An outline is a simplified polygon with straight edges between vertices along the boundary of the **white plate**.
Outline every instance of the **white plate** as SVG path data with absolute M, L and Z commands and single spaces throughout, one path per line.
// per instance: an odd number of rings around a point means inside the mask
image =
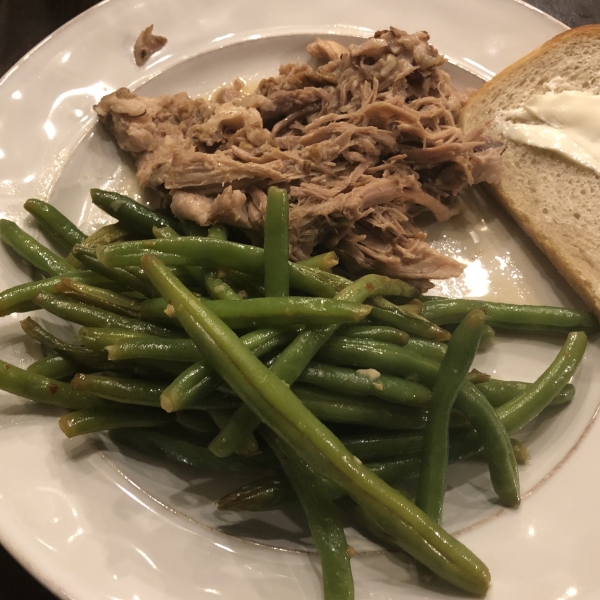
M 204 94 L 239 75 L 252 80 L 275 72 L 280 63 L 305 57 L 303 47 L 314 34 L 364 37 L 391 24 L 410 31 L 428 29 L 434 44 L 456 64 L 485 79 L 565 28 L 559 22 L 513 0 L 446 0 L 346 2 L 209 1 L 111 0 L 95 7 L 54 34 L 19 63 L 0 83 L 0 194 L 3 214 L 30 228 L 21 206 L 28 196 L 48 198 L 86 229 L 102 220 L 87 200 L 87 189 L 101 185 L 136 195 L 135 179 L 104 134 L 95 128 L 91 105 L 104 94 L 123 85 L 149 94 L 180 91 Z M 211 502 L 233 482 L 210 484 L 196 471 L 167 468 L 105 448 L 102 438 L 65 440 L 55 424 L 57 412 L 32 406 L 4 394 L 0 422 L 0 541 L 37 577 L 60 597 L 81 600 L 184 600 L 219 596 L 233 600 L 321 598 L 316 556 L 303 551 L 305 532 L 294 515 L 258 516 L 243 524 L 237 515 L 214 512 Z M 600 434 L 591 426 L 597 406 L 599 348 L 594 344 L 576 378 L 577 400 L 552 419 L 541 419 L 536 430 L 524 433 L 534 456 L 521 473 L 526 498 L 517 512 L 496 507 L 483 467 L 455 467 L 445 510 L 445 523 L 490 566 L 493 579 L 490 600 L 560 600 L 600 597 L 600 578 L 595 563 L 600 550 L 600 487 L 593 471 L 600 448 Z M 448 293 L 523 301 L 572 304 L 577 300 L 547 262 L 502 214 L 486 206 L 483 198 L 471 197 L 472 212 L 444 229 L 431 230 L 434 243 L 469 262 L 466 276 L 445 289 Z M 414 571 L 395 555 L 381 553 L 351 531 L 352 542 L 360 551 L 353 561 L 358 599 L 456 598 L 454 590 L 419 588 Z M 476 365 L 505 378 L 531 380 L 541 373 L 560 346 L 556 341 L 498 340 Z M 24 365 L 35 350 L 20 334 L 17 314 L 1 321 L 1 358 Z M 170 42 L 141 69 L 134 64 L 131 51 L 136 35 L 151 22 Z M 0 256 L 2 288 L 24 281 L 27 276 L 3 247 Z M 477 78 L 453 69 L 463 84 L 473 84 Z

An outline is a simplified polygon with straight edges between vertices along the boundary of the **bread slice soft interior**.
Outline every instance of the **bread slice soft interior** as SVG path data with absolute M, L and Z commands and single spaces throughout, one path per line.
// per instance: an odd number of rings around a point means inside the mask
M 503 111 L 522 107 L 531 96 L 548 92 L 548 84 L 559 83 L 561 88 L 600 94 L 600 25 L 590 25 L 567 31 L 557 36 L 500 73 L 476 92 L 463 109 L 460 125 L 467 131 L 488 121 L 487 136 L 507 143 L 503 155 L 503 173 L 501 183 L 487 187 L 553 263 L 559 271 L 600 319 L 600 175 L 551 151 L 504 140 L 499 114 Z

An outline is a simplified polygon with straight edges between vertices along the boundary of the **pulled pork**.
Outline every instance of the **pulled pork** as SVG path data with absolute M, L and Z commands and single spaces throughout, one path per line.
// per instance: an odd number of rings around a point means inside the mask
M 190 98 L 186 93 L 147 99 L 123 88 L 103 98 L 94 109 L 122 149 L 135 155 L 140 185 L 168 191 L 174 215 L 204 224 L 225 223 L 246 230 L 254 241 L 262 239 L 267 187 L 274 184 L 287 189 L 290 197 L 290 256 L 294 261 L 309 257 L 316 246 L 335 249 L 347 271 L 367 270 L 391 276 L 423 281 L 460 275 L 463 265 L 434 251 L 425 241 L 426 235 L 414 222 L 415 216 L 426 209 L 440 222 L 457 213 L 456 195 L 466 186 L 481 181 L 498 181 L 501 154 L 481 137 L 481 131 L 463 133 L 456 123 L 464 98 L 440 67 L 445 61 L 429 43 L 426 32 L 411 34 L 392 28 L 348 49 L 335 41 L 317 40 L 306 48 L 310 54 L 323 62 L 317 69 L 305 64 L 282 65 L 278 76 L 262 80 L 253 94 L 243 94 L 240 81 L 217 91 L 210 100 Z

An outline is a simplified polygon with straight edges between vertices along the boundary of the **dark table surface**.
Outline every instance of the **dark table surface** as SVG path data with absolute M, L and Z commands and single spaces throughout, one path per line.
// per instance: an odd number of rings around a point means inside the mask
M 6 72 L 17 60 L 39 42 L 63 24 L 88 8 L 96 4 L 98 0 L 6 0 L 0 0 L 0 76 Z M 0 599 L 5 600 L 57 600 L 55 596 L 49 592 L 33 578 L 0 546 Z M 593 23 L 600 23 L 600 2 L 596 0 L 529 0 L 530 4 L 550 14 L 571 27 Z

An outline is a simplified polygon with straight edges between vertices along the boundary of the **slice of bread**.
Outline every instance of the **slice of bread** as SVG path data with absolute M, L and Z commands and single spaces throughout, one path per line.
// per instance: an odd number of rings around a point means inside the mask
M 501 111 L 521 108 L 531 96 L 548 92 L 548 84 L 559 82 L 561 88 L 600 94 L 600 25 L 590 25 L 567 31 L 557 36 L 497 75 L 474 94 L 463 109 L 460 125 L 467 131 L 481 124 L 487 123 L 487 136 L 507 143 L 503 155 L 503 172 L 501 184 L 486 186 L 553 263 L 559 271 L 600 319 L 600 175 L 551 151 L 505 140 L 502 134 Z

